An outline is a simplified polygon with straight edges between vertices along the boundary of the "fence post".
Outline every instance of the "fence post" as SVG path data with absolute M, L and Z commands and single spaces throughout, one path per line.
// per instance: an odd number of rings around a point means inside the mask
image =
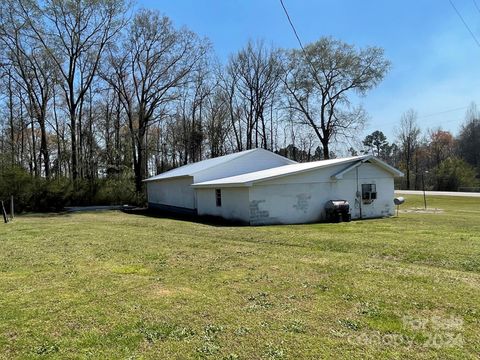
M 1 204 L 2 212 L 5 224 L 6 223 L 8 223 L 8 220 L 6 212 L 4 205 L 4 203 L 2 199 Z
M 10 216 L 13 221 L 14 218 L 14 199 L 13 195 L 11 195 L 10 202 Z

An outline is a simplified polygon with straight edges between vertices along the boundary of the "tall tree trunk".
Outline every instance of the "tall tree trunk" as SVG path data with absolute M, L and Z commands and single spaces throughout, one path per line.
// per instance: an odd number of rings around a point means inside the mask
M 146 138 L 146 134 L 148 121 L 145 117 L 144 109 L 141 106 L 137 114 L 138 114 L 138 123 L 137 146 L 137 159 L 135 173 L 135 180 L 136 190 L 138 194 L 141 194 L 144 190 L 142 181 L 146 178 L 147 172 L 147 163 Z
M 70 122 L 71 144 L 71 170 L 72 180 L 75 182 L 78 178 L 78 170 L 77 149 L 77 137 L 76 130 L 77 132 L 76 121 L 76 113 L 75 108 L 71 108 L 70 111 Z
M 41 115 L 38 122 L 39 122 L 40 129 L 41 133 L 40 146 L 40 152 L 43 158 L 45 175 L 45 176 L 48 180 L 50 176 L 50 163 L 48 147 L 47 141 L 47 137 L 45 123 L 45 119 L 44 115 Z
M 230 97 L 229 110 L 232 127 L 234 132 L 234 134 L 237 146 L 237 151 L 242 151 L 243 149 L 241 138 L 240 139 L 239 132 L 235 124 L 235 117 L 233 107 L 233 103 L 231 98 Z
M 55 91 L 53 94 L 53 112 L 55 124 L 56 139 L 57 149 L 57 176 L 60 177 L 62 176 L 62 154 L 61 145 L 60 132 L 57 113 L 56 104 Z
M 96 173 L 95 168 L 95 158 L 93 148 L 93 103 L 91 87 L 89 89 L 89 101 L 88 134 L 87 140 L 88 146 L 88 152 L 87 157 L 88 169 L 87 173 L 90 179 L 92 180 L 96 177 L 95 174 Z
M 19 161 L 23 166 L 23 160 L 25 157 L 26 140 L 25 135 L 26 135 L 26 131 L 28 131 L 28 124 L 25 124 L 23 117 L 23 103 L 21 100 L 19 104 L 20 106 L 20 123 L 21 141 L 21 145 Z
M 131 142 L 132 157 L 134 172 L 135 184 L 136 192 L 141 194 L 142 186 L 142 182 L 140 162 L 141 152 L 140 146 L 138 146 L 139 142 L 138 138 L 139 134 L 135 137 L 135 130 L 133 122 L 133 113 L 130 104 L 128 105 L 127 112 L 129 130 Z
M 323 150 L 323 154 L 324 160 L 330 159 L 329 142 L 324 140 L 321 140 Z
M 31 117 L 31 123 L 30 121 L 31 129 L 31 138 L 32 142 L 31 153 L 31 157 L 33 166 L 31 169 L 36 178 L 37 177 L 39 176 L 38 171 L 38 167 L 36 153 L 36 138 L 35 134 L 34 121 L 33 117 Z
M 261 126 L 262 134 L 262 148 L 267 149 L 268 149 L 268 139 L 266 127 L 265 120 L 263 113 L 263 109 L 260 113 Z
M 415 190 L 418 190 L 419 188 L 419 167 L 418 154 L 414 154 L 414 158 L 415 174 L 415 181 L 414 186 Z
M 13 100 L 13 93 L 11 81 L 10 70 L 9 73 L 8 81 L 9 103 L 9 112 L 10 134 L 11 156 L 11 165 L 13 166 L 15 163 L 15 138 L 14 127 Z
M 120 165 L 120 155 L 121 151 L 120 146 L 120 126 L 121 110 L 120 106 L 121 106 L 119 99 L 117 103 L 117 108 L 114 129 L 115 127 L 115 148 L 114 152 L 115 166 L 117 171 L 119 171 Z
M 144 137 L 139 135 L 137 141 L 137 152 L 136 161 L 134 161 L 135 186 L 136 190 L 138 194 L 142 193 L 143 188 L 143 184 L 142 181 L 144 177 L 143 175 L 144 171 L 143 171 L 145 160 L 143 145 Z
M 410 170 L 411 166 L 410 155 L 409 149 L 406 158 L 406 185 L 408 190 L 410 190 L 411 183 L 410 180 Z
M 78 167 L 79 179 L 83 179 L 85 174 L 84 151 L 84 140 L 83 117 L 83 111 L 84 97 L 81 98 L 79 105 L 79 109 L 77 119 L 77 127 L 78 145 L 77 149 L 78 163 Z

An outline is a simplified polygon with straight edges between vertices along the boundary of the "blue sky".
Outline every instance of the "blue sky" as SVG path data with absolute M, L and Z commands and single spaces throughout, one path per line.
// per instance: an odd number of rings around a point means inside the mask
M 346 0 L 331 1 L 323 0 L 283 0 L 304 44 L 314 41 L 323 36 L 331 36 L 361 47 L 371 45 L 384 47 L 387 58 L 392 62 L 392 69 L 382 83 L 361 100 L 370 116 L 365 134 L 379 128 L 390 138 L 398 123 L 402 113 L 410 108 L 417 110 L 422 130 L 439 127 L 457 133 L 469 102 L 480 100 L 480 49 L 447 0 L 391 0 L 366 0 L 362 1 Z M 139 0 L 138 7 L 155 8 L 171 18 L 177 26 L 185 26 L 197 33 L 210 39 L 219 58 L 223 61 L 243 46 L 250 39 L 263 39 L 266 43 L 285 48 L 299 47 L 278 0 Z M 480 13 L 472 0 L 452 0 L 476 36 L 480 41 Z

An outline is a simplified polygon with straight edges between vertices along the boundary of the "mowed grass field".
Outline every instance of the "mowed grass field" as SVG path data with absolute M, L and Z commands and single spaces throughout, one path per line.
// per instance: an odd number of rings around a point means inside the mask
M 480 352 L 480 198 L 429 197 L 429 206 L 444 209 L 437 213 L 401 213 L 399 217 L 335 224 L 251 227 L 224 226 L 111 212 L 96 212 L 59 215 L 25 215 L 6 225 L 0 223 L 0 358 L 159 359 L 311 359 L 334 358 L 479 358 Z M 404 209 L 423 206 L 422 197 L 407 196 Z

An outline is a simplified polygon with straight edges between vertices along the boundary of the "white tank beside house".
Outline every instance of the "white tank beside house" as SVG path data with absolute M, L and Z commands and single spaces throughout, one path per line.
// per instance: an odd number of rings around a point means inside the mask
M 261 171 L 253 172 L 231 177 L 196 183 L 191 186 L 196 189 L 198 202 L 197 207 L 198 214 L 219 216 L 253 225 L 268 224 L 291 224 L 316 222 L 325 220 L 325 205 L 330 200 L 348 200 L 352 219 L 362 219 L 389 216 L 394 214 L 394 177 L 403 175 L 400 171 L 369 155 L 288 165 Z
M 178 212 L 195 214 L 197 211 L 197 195 L 195 190 L 191 185 L 195 183 L 203 182 L 215 179 L 223 178 L 245 173 L 277 167 L 289 164 L 295 164 L 296 162 L 266 150 L 262 149 L 254 149 L 205 160 L 180 167 L 152 177 L 146 180 L 148 203 L 149 207 L 164 210 L 169 210 Z

